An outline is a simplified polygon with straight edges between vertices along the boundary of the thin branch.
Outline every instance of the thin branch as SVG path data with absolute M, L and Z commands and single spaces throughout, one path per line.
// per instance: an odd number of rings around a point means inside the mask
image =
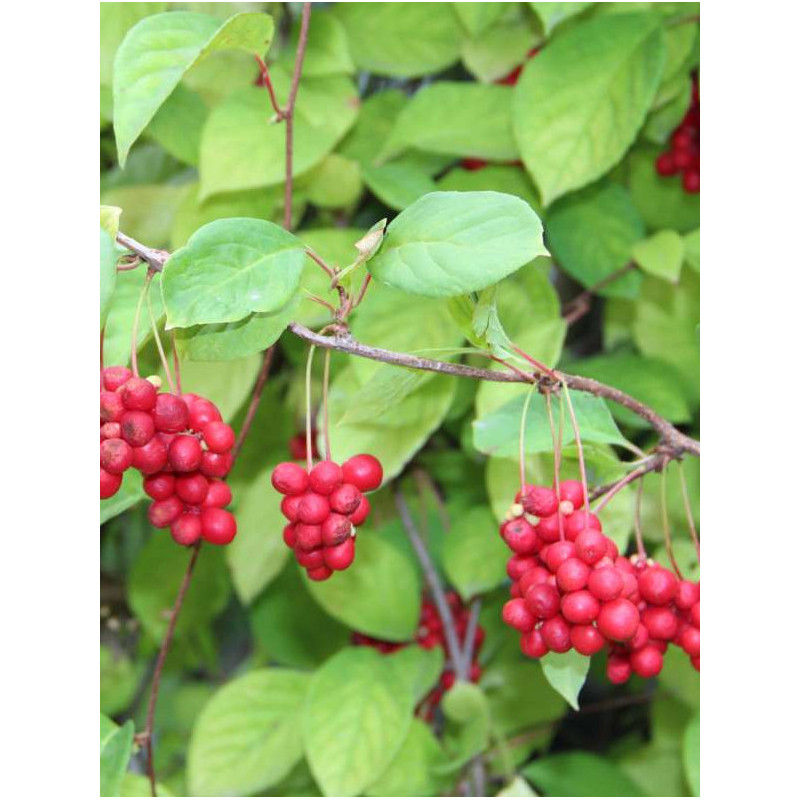
M 268 91 L 272 107 L 276 114 L 275 121 L 277 122 L 284 119 L 284 112 L 281 108 L 278 102 L 267 64 L 260 56 L 256 55 L 255 58 L 259 66 L 260 71 L 263 84 Z
M 268 378 L 275 351 L 275 345 L 273 345 L 264 352 L 261 366 L 246 415 L 232 452 L 233 462 L 237 459 L 246 438 L 249 432 L 259 406 L 263 390 Z
M 590 495 L 591 502 L 605 494 L 604 500 L 594 509 L 595 514 L 601 511 L 620 490 L 634 481 L 653 471 L 660 471 L 671 460 L 671 456 L 665 452 L 656 452 L 646 458 L 642 464 L 624 476 L 621 480 L 596 488 Z
M 605 288 L 636 268 L 636 264 L 629 261 L 626 265 L 612 273 L 588 288 L 567 303 L 562 310 L 562 316 L 568 325 L 572 325 L 585 315 L 590 310 L 593 299 L 596 293 Z
M 481 608 L 481 599 L 478 597 L 473 600 L 470 609 L 470 613 L 464 638 L 464 654 L 463 652 L 464 661 L 468 669 L 470 668 L 473 660 L 475 642 L 478 625 L 478 621 Z
M 156 797 L 156 779 L 154 767 L 153 736 L 155 713 L 162 673 L 168 652 L 173 638 L 178 617 L 191 581 L 195 565 L 200 549 L 201 541 L 193 547 L 189 562 L 170 614 L 170 619 L 161 646 L 154 671 L 147 711 L 145 729 L 140 738 L 146 748 L 146 757 L 147 773 L 149 778 L 152 796 Z

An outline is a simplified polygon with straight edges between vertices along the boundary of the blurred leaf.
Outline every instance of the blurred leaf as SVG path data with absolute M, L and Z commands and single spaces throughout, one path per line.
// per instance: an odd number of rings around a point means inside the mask
M 352 397 L 339 424 L 348 424 L 381 418 L 383 414 L 393 411 L 396 405 L 434 377 L 434 373 L 401 368 L 386 364 L 379 367 L 365 386 Z
M 109 498 L 100 501 L 100 525 L 122 513 L 146 497 L 142 487 L 142 475 L 134 470 L 128 470 L 123 476 L 122 484 L 116 494 Z
M 424 171 L 401 159 L 396 162 L 387 163 L 380 166 L 374 166 L 370 165 L 363 168 L 363 178 L 372 193 L 388 206 L 396 210 L 401 210 L 410 205 L 425 194 L 436 190 L 436 185 Z
M 659 677 L 659 683 L 683 702 L 695 709 L 700 709 L 700 675 L 691 664 L 688 656 L 683 652 L 675 648 L 668 650 L 664 657 L 664 665 Z
M 133 662 L 125 655 L 121 653 L 115 653 L 107 646 L 101 644 L 100 651 L 100 706 L 102 714 L 115 715 L 126 709 L 133 700 L 142 676 L 142 665 Z
M 122 209 L 125 233 L 151 247 L 166 247 L 170 240 L 170 233 L 177 210 L 190 190 L 188 185 L 162 184 L 164 185 L 126 185 L 104 191 L 101 195 L 101 199 L 104 204 L 116 206 Z
M 119 796 L 122 781 L 130 759 L 133 745 L 134 725 L 133 720 L 128 720 L 123 727 L 119 727 L 107 717 L 101 714 L 100 719 L 100 797 L 115 797 Z
M 114 242 L 119 230 L 119 222 L 122 209 L 112 206 L 108 206 L 100 205 L 100 228 L 105 231 Z
M 492 25 L 503 15 L 505 10 L 502 4 L 487 2 L 456 2 L 452 4 L 462 24 L 470 36 L 476 36 Z
M 633 142 L 653 100 L 664 68 L 665 52 L 662 32 L 649 14 L 631 14 L 592 19 L 575 26 L 550 42 L 526 67 L 515 89 L 514 128 L 523 161 L 539 187 L 545 206 L 570 191 L 587 185 L 605 173 L 619 161 Z
M 324 664 L 314 675 L 309 688 L 303 722 L 306 756 L 315 778 L 327 796 L 356 796 L 382 775 L 400 750 L 408 733 L 412 718 L 413 703 L 409 687 L 389 662 L 371 648 L 347 648 Z
M 116 268 L 118 255 L 114 241 L 107 231 L 100 227 L 100 327 L 102 328 L 105 323 L 111 298 L 113 294 L 117 272 Z
M 684 778 L 680 747 L 666 747 L 653 742 L 643 745 L 632 752 L 628 753 L 619 760 L 617 767 L 639 787 L 638 795 L 674 797 L 687 795 Z
M 568 19 L 579 14 L 584 10 L 594 4 L 587 2 L 530 2 L 528 5 L 532 7 L 542 22 L 545 32 L 549 36 L 558 25 Z
M 508 19 L 495 24 L 471 38 L 464 41 L 462 47 L 462 59 L 467 70 L 479 80 L 485 83 L 496 81 L 506 76 L 516 67 L 523 64 L 536 39 L 532 31 L 519 19 Z M 501 4 L 490 4 L 496 8 L 502 8 Z
M 518 167 L 511 166 L 489 165 L 479 170 L 469 170 L 457 167 L 450 170 L 437 182 L 437 187 L 443 191 L 497 191 L 518 196 L 526 202 L 538 213 L 541 208 L 534 187 L 526 173 Z
M 700 271 L 700 231 L 698 229 L 684 236 L 685 258 L 688 265 L 698 272 Z
M 495 796 L 500 797 L 535 797 L 540 795 L 532 788 L 524 778 L 516 776 L 511 782 L 498 792 Z
M 587 676 L 590 664 L 590 658 L 573 650 L 566 653 L 549 653 L 541 659 L 542 670 L 544 675 L 552 687 L 565 698 L 573 709 L 579 710 L 578 698 Z
M 410 100 L 402 90 L 395 88 L 386 88 L 371 95 L 363 100 L 358 118 L 353 128 L 346 136 L 337 149 L 342 155 L 357 161 L 364 167 L 374 165 L 385 140 L 389 136 L 402 109 Z
M 304 194 L 309 202 L 322 208 L 342 209 L 357 202 L 363 190 L 360 167 L 357 162 L 336 153 L 332 153 L 324 157 L 321 162 L 306 173 L 296 184 L 298 191 Z
M 112 72 L 116 51 L 129 29 L 146 16 L 157 14 L 166 11 L 168 4 L 164 2 L 122 2 L 118 3 L 104 3 L 100 5 L 100 83 L 110 88 L 112 81 Z
M 632 249 L 632 258 L 645 272 L 663 280 L 676 283 L 679 279 L 684 258 L 684 243 L 682 237 L 674 231 L 663 230 L 635 244 Z
M 314 9 L 313 22 L 313 34 L 309 36 L 303 63 L 303 78 L 343 74 L 353 74 L 356 69 L 349 51 L 345 29 L 340 20 L 325 8 Z M 299 37 L 300 21 L 298 13 L 288 41 L 278 62 L 290 69 L 293 68 L 295 54 Z
M 692 720 L 686 728 L 683 741 L 683 761 L 686 778 L 693 796 L 700 796 L 700 718 L 698 713 Z
M 416 645 L 409 645 L 387 656 L 398 672 L 409 684 L 415 705 L 419 703 L 438 683 L 444 667 L 444 650 L 440 647 L 426 649 Z
M 123 778 L 119 795 L 114 796 L 127 797 L 146 797 L 150 796 L 150 788 L 149 779 L 144 775 L 130 772 L 126 772 Z M 168 797 L 175 796 L 158 781 L 156 787 L 156 792 L 158 797 Z
M 416 77 L 437 72 L 458 61 L 461 32 L 458 20 L 450 3 L 416 4 L 393 2 L 376 3 L 344 3 L 335 6 L 333 12 L 343 22 L 347 35 L 350 52 L 358 68 L 369 72 L 397 77 Z
M 208 110 L 201 96 L 180 84 L 167 99 L 149 123 L 146 132 L 168 152 L 183 163 L 194 166 L 198 165 L 201 132 L 208 115 Z
M 448 759 L 437 771 L 444 774 L 454 772 L 469 762 L 472 758 L 486 749 L 489 741 L 490 715 L 487 698 L 482 689 L 471 683 L 459 681 L 444 695 L 441 707 L 448 722 L 445 732 L 443 742 Z
M 309 674 L 271 668 L 253 671 L 230 682 L 217 692 L 203 710 L 195 726 L 189 746 L 187 767 L 190 790 L 193 796 L 248 795 L 272 786 L 284 778 L 303 755 L 301 725 L 304 703 L 309 684 Z
M 591 753 L 578 751 L 572 751 L 548 756 L 539 759 L 523 769 L 523 774 L 539 789 L 551 796 L 599 796 L 603 797 L 642 796 L 642 790 L 611 762 Z

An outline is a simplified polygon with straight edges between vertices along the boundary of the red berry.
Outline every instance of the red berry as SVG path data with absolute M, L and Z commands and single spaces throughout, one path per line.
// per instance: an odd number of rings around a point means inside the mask
M 553 515 L 558 511 L 559 503 L 558 498 L 554 490 L 546 487 L 532 485 L 528 485 L 523 488 L 519 494 L 519 499 L 525 511 L 538 517 L 545 517 Z
M 296 559 L 299 565 L 307 569 L 315 569 L 324 565 L 324 561 L 322 549 L 318 548 L 314 550 L 306 551 L 302 550 L 299 546 L 295 546 L 294 551 Z
M 522 554 L 534 552 L 537 544 L 537 536 L 534 527 L 522 517 L 518 517 L 504 524 L 503 529 L 503 537 L 507 544 L 515 553 Z
M 626 645 L 632 650 L 638 650 L 645 646 L 650 641 L 650 635 L 648 630 L 641 622 L 637 628 L 636 632 Z
M 681 171 L 685 170 L 692 164 L 693 160 L 691 152 L 688 149 L 675 152 L 673 155 L 673 161 L 677 169 Z
M 172 495 L 162 500 L 158 500 L 150 504 L 148 511 L 148 518 L 151 524 L 157 528 L 163 528 L 172 524 L 183 513 L 184 509 L 183 504 L 177 496 Z
M 358 507 L 361 502 L 362 494 L 356 487 L 351 484 L 342 484 L 329 495 L 329 503 L 332 510 L 340 514 L 347 515 L 353 513 Z
M 672 572 L 660 566 L 654 566 L 646 569 L 639 575 L 638 580 L 639 592 L 646 601 L 655 605 L 664 605 L 674 598 L 678 588 L 678 580 Z
M 205 507 L 210 507 L 223 508 L 231 503 L 232 499 L 232 493 L 228 484 L 220 480 L 213 480 L 209 482 L 207 495 L 202 504 Z
M 133 447 L 143 446 L 155 435 L 155 427 L 152 416 L 149 413 L 141 411 L 126 411 L 122 416 L 120 423 L 122 438 L 126 441 Z
M 128 443 L 121 439 L 106 439 L 100 445 L 100 466 L 109 473 L 116 474 L 121 474 L 131 466 L 133 455 L 132 449 Z
M 542 541 L 552 543 L 559 541 L 560 537 L 560 531 L 559 514 L 555 514 L 550 516 L 541 518 L 536 528 L 537 534 Z
M 691 608 L 690 614 L 690 618 L 693 625 L 698 628 L 700 627 L 700 600 Z
M 202 524 L 202 537 L 211 544 L 224 545 L 230 543 L 236 535 L 237 529 L 235 517 L 232 513 L 224 509 L 211 507 L 207 507 L 202 510 L 200 517 Z
M 292 462 L 284 462 L 277 465 L 273 471 L 271 477 L 271 481 L 274 488 L 283 495 L 298 495 L 302 494 L 307 490 L 309 483 L 309 478 L 307 472 L 300 466 Z
M 561 612 L 565 619 L 572 623 L 579 624 L 587 624 L 595 620 L 600 610 L 600 603 L 591 593 L 586 590 L 580 590 L 567 594 L 561 601 Z
M 227 476 L 233 465 L 233 457 L 231 453 L 218 454 L 208 451 L 202 452 L 202 459 L 200 469 L 203 474 L 210 478 L 223 478 Z
M 287 547 L 294 549 L 296 545 L 296 526 L 293 522 L 284 527 L 283 532 L 283 539 Z
M 651 645 L 648 645 L 634 652 L 630 656 L 630 664 L 633 671 L 641 677 L 646 678 L 654 677 L 660 673 L 663 665 L 663 657 L 657 648 Z
M 360 491 L 365 492 L 377 489 L 383 480 L 383 472 L 381 464 L 374 456 L 367 454 L 360 454 L 348 459 L 342 466 L 343 478 L 344 482 L 355 485 Z
M 307 570 L 307 574 L 310 579 L 317 582 L 327 580 L 333 574 L 331 569 L 323 565 L 316 568 L 310 568 Z
M 699 171 L 691 170 L 687 170 L 683 175 L 682 182 L 685 192 L 694 194 L 695 193 L 699 193 L 700 189 L 700 175 Z
M 528 610 L 536 617 L 540 619 L 547 619 L 553 617 L 558 613 L 560 602 L 560 597 L 556 588 L 546 583 L 540 583 L 528 588 L 524 595 L 524 602 Z
M 319 525 L 300 522 L 296 525 L 295 531 L 296 537 L 296 546 L 304 551 L 310 551 L 320 547 L 322 544 L 322 530 Z
M 125 410 L 120 394 L 109 391 L 100 392 L 100 418 L 101 422 L 119 422 Z
M 545 643 L 540 630 L 536 629 L 522 635 L 520 641 L 522 652 L 527 656 L 533 658 L 541 658 L 549 652 L 549 648 Z
M 589 576 L 587 582 L 588 588 L 597 599 L 601 601 L 607 601 L 612 600 L 619 596 L 622 592 L 624 583 L 623 578 L 619 571 L 613 567 L 602 567 L 592 571 Z
M 336 462 L 325 460 L 316 464 L 309 475 L 309 484 L 311 489 L 318 494 L 328 496 L 342 484 L 342 469 Z
M 605 637 L 614 641 L 625 641 L 633 637 L 636 632 L 640 619 L 639 611 L 633 603 L 623 598 L 618 598 L 604 604 L 601 608 L 597 620 L 597 624 L 600 631 Z
M 350 520 L 354 526 L 360 526 L 366 519 L 370 512 L 371 508 L 370 504 L 367 498 L 362 495 L 358 508 L 350 516 Z
M 137 377 L 130 377 L 122 386 L 120 390 L 122 401 L 127 410 L 151 411 L 155 406 L 157 395 L 157 391 L 154 385 L 145 379 Z
M 685 151 L 690 149 L 693 145 L 693 139 L 690 133 L 681 126 L 673 132 L 671 139 L 673 148 L 676 151 Z
M 580 532 L 575 540 L 575 548 L 577 556 L 584 562 L 589 565 L 593 565 L 600 561 L 605 555 L 607 551 L 607 537 L 598 530 L 592 528 L 588 528 Z
M 151 475 L 159 472 L 167 466 L 168 454 L 168 449 L 160 434 L 155 436 L 146 444 L 140 447 L 133 448 L 132 459 L 132 466 L 145 475 Z
M 602 525 L 598 517 L 592 513 L 584 510 L 579 513 L 574 513 L 564 519 L 564 526 L 565 538 L 571 541 L 575 541 L 577 537 L 584 529 L 589 528 L 598 531 L 602 531 Z
M 311 525 L 321 525 L 330 513 L 330 507 L 326 497 L 312 492 L 308 492 L 302 496 L 297 508 L 297 517 L 299 521 Z
M 685 611 L 690 610 L 693 605 L 699 601 L 700 597 L 700 591 L 699 584 L 686 580 L 680 580 L 674 599 L 675 605 L 680 609 Z
M 593 655 L 601 650 L 605 644 L 605 640 L 602 634 L 592 625 L 572 625 L 570 632 L 570 637 L 572 645 L 577 652 L 583 655 L 589 656 Z
M 556 578 L 559 588 L 563 591 L 568 592 L 572 592 L 583 589 L 586 586 L 588 578 L 591 573 L 591 568 L 585 563 L 578 558 L 567 558 L 559 567 L 556 573 Z
M 181 434 L 175 437 L 171 442 L 168 449 L 168 456 L 169 462 L 174 469 L 179 472 L 188 472 L 196 470 L 201 466 L 203 455 L 203 451 L 200 442 L 194 436 Z
M 107 422 L 100 426 L 100 435 L 101 441 L 107 439 L 122 438 L 122 429 L 119 422 Z
M 326 566 L 333 570 L 345 570 L 352 564 L 355 554 L 354 538 L 349 537 L 336 546 L 323 548 L 323 557 Z
M 518 582 L 520 593 L 524 596 L 528 589 L 535 585 L 545 583 L 550 575 L 549 571 L 543 567 L 535 566 L 524 573 Z
M 658 156 L 655 163 L 656 169 L 659 175 L 666 177 L 674 175 L 678 172 L 673 156 L 671 152 L 665 152 Z
M 522 599 L 517 598 L 506 602 L 503 608 L 502 615 L 504 622 L 510 626 L 521 632 L 526 633 L 532 630 L 536 621 L 533 616 Z
M 289 521 L 296 522 L 298 518 L 297 513 L 299 504 L 302 498 L 302 495 L 287 495 L 282 499 L 280 507 L 283 514 Z
M 621 684 L 627 682 L 631 675 L 631 665 L 628 657 L 621 655 L 612 655 L 608 657 L 607 670 L 607 676 L 610 682 L 614 684 Z
M 158 473 L 145 477 L 143 483 L 143 487 L 146 494 L 155 500 L 164 500 L 172 496 L 175 492 L 175 479 L 173 475 L 166 473 Z
M 476 158 L 463 158 L 460 165 L 467 171 L 476 171 L 482 169 L 488 165 L 487 160 Z
M 153 414 L 153 419 L 157 430 L 162 432 L 175 433 L 187 430 L 189 422 L 189 410 L 184 400 L 176 394 L 162 393 L 157 396 Z
M 193 513 L 184 513 L 175 520 L 170 527 L 170 532 L 172 537 L 175 542 L 181 545 L 188 546 L 195 544 L 201 537 L 203 530 L 203 525 L 199 514 Z
M 651 638 L 670 641 L 675 637 L 678 629 L 678 620 L 674 613 L 669 609 L 665 607 L 647 607 L 641 615 L 642 622 L 647 629 Z
M 352 524 L 349 518 L 341 514 L 331 513 L 325 520 L 321 527 L 323 544 L 330 548 L 339 545 L 347 539 L 351 538 Z
M 203 432 L 207 425 L 212 422 L 221 421 L 222 419 L 220 412 L 212 402 L 204 398 L 188 394 L 183 396 L 189 411 L 189 427 L 194 431 L 199 432 Z
M 679 645 L 690 657 L 695 658 L 700 656 L 700 630 L 689 625 L 683 632 L 679 640 Z
M 104 388 L 110 392 L 114 392 L 130 379 L 133 376 L 131 370 L 123 366 L 106 367 L 103 371 L 103 382 Z
M 527 572 L 531 569 L 537 566 L 538 562 L 533 556 L 523 556 L 515 555 L 508 560 L 507 565 L 507 574 L 511 580 L 518 580 Z
M 178 476 L 175 480 L 175 493 L 185 502 L 194 505 L 198 505 L 202 504 L 208 495 L 209 483 L 208 479 L 198 472 L 194 472 L 187 474 Z
M 567 501 L 571 503 L 574 510 L 580 509 L 583 505 L 585 497 L 581 481 L 571 480 L 565 480 L 560 483 L 560 498 L 562 502 Z
M 202 432 L 202 436 L 209 450 L 215 453 L 226 453 L 232 449 L 235 443 L 236 436 L 231 426 L 219 420 L 213 420 L 206 425 Z
M 100 499 L 106 499 L 117 493 L 122 481 L 122 475 L 110 473 L 100 467 Z
M 575 556 L 575 547 L 574 543 L 566 541 L 559 541 L 549 546 L 545 559 L 547 566 L 551 572 L 555 573 L 563 562 L 570 558 Z
M 571 647 L 570 626 L 562 616 L 558 615 L 545 621 L 540 628 L 543 640 L 550 650 L 557 653 L 566 653 Z

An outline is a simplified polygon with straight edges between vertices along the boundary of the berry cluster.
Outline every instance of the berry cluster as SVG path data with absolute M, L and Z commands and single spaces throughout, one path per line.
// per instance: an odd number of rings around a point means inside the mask
M 700 109 L 698 85 L 696 75 L 693 80 L 691 104 L 683 119 L 671 136 L 670 149 L 658 156 L 654 164 L 659 175 L 667 177 L 681 172 L 684 191 L 688 193 L 699 193 L 700 189 Z
M 223 422 L 219 411 L 211 401 L 194 394 L 175 394 L 157 391 L 157 380 L 135 377 L 127 367 L 117 366 L 103 369 L 100 399 L 100 498 L 109 498 L 119 490 L 125 470 L 133 468 L 142 473 L 144 491 L 153 500 L 148 510 L 149 521 L 157 528 L 169 527 L 173 539 L 179 544 L 189 546 L 203 539 L 214 544 L 228 544 L 236 535 L 236 522 L 233 514 L 224 508 L 231 502 L 231 491 L 224 479 L 233 465 L 232 448 L 236 440 L 233 429 Z
M 600 520 L 584 506 L 585 496 L 580 481 L 563 481 L 558 496 L 552 488 L 527 485 L 519 493 L 507 519 L 500 527 L 500 535 L 514 553 L 507 565 L 512 597 L 503 608 L 503 620 L 521 633 L 521 649 L 528 657 L 539 658 L 550 652 L 563 653 L 573 649 L 589 657 L 609 645 L 608 678 L 615 683 L 625 682 L 633 672 L 643 677 L 652 677 L 660 673 L 668 643 L 673 642 L 683 648 L 699 671 L 699 583 L 678 580 L 673 573 L 649 559 L 621 556 L 614 542 L 603 534 Z
M 443 648 L 447 659 L 450 655 L 448 646 L 444 632 L 444 626 L 435 604 L 427 599 L 423 599 L 420 619 L 412 641 L 425 649 Z M 452 688 L 456 681 L 455 672 L 448 666 L 441 674 L 437 685 L 419 704 L 418 711 L 430 721 L 445 692 Z M 467 630 L 470 612 L 456 592 L 446 593 L 446 600 L 453 616 L 458 642 L 463 646 Z M 385 654 L 389 654 L 406 647 L 408 643 L 391 642 L 375 638 L 356 632 L 352 637 L 353 644 L 372 647 Z M 476 626 L 469 680 L 476 683 L 481 677 L 481 668 L 477 658 L 485 638 L 485 633 L 482 627 Z
M 382 482 L 383 474 L 380 462 L 372 455 L 362 454 L 351 457 L 341 466 L 330 460 L 320 461 L 309 472 L 297 463 L 285 461 L 274 468 L 271 478 L 273 487 L 284 496 L 281 505 L 281 511 L 289 522 L 284 529 L 283 536 L 285 544 L 293 550 L 298 563 L 307 570 L 308 577 L 316 581 L 326 580 L 336 571 L 348 569 L 355 556 L 355 528 L 364 522 L 370 511 L 370 505 L 363 493 L 377 489 Z

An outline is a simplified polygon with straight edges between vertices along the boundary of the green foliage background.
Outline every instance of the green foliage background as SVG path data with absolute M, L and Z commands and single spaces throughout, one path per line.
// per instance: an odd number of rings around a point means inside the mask
M 354 244 L 374 223 L 414 205 L 394 236 L 421 239 L 421 226 L 452 213 L 431 192 L 501 192 L 518 231 L 543 223 L 545 251 L 531 238 L 495 246 L 486 230 L 468 237 L 459 278 L 430 272 L 410 281 L 387 248 L 371 264 L 376 279 L 351 321 L 354 338 L 384 348 L 487 365 L 476 349 L 506 356 L 509 339 L 545 363 L 610 383 L 632 394 L 695 437 L 699 435 L 699 199 L 654 172 L 653 162 L 689 105 L 692 74 L 699 70 L 699 3 L 315 3 L 296 119 L 294 226 L 302 246 L 281 238 L 281 257 L 256 275 L 271 290 L 258 307 L 230 293 L 220 309 L 213 276 L 220 260 L 207 242 L 248 235 L 262 248 L 283 218 L 284 125 L 276 124 L 252 54 L 267 55 L 279 100 L 286 100 L 297 36 L 300 3 L 102 3 L 101 10 L 101 244 L 101 304 L 106 364 L 126 363 L 142 270 L 115 273 L 117 229 L 155 248 L 181 249 L 203 225 L 227 218 L 249 218 L 247 225 L 206 227 L 154 282 L 153 305 L 158 325 L 176 325 L 185 388 L 211 398 L 239 426 L 265 350 L 292 320 L 318 328 L 328 319 L 309 291 L 334 301 L 325 277 L 301 251 L 304 244 L 341 268 L 355 260 Z M 281 539 L 282 522 L 268 472 L 288 455 L 287 440 L 303 428 L 303 342 L 286 333 L 249 439 L 231 477 L 239 534 L 228 549 L 204 548 L 167 664 L 156 722 L 156 765 L 162 795 L 433 795 L 454 790 L 462 766 L 476 753 L 486 753 L 492 795 L 696 795 L 699 781 L 699 679 L 682 653 L 671 653 L 659 680 L 610 687 L 600 655 L 587 667 L 526 661 L 498 614 L 508 590 L 496 526 L 517 490 L 516 442 L 524 387 L 460 380 L 332 355 L 331 415 L 334 457 L 372 451 L 413 500 L 441 575 L 466 599 L 482 596 L 481 624 L 487 631 L 481 682 L 450 691 L 435 729 L 413 717 L 414 705 L 439 678 L 440 655 L 411 647 L 390 658 L 348 644 L 353 630 L 394 641 L 409 640 L 417 624 L 423 582 L 386 488 L 373 497 L 374 514 L 359 536 L 355 565 L 324 585 L 303 580 Z M 138 480 L 127 478 L 119 495 L 101 503 L 101 774 L 106 797 L 145 794 L 133 731 L 143 727 L 147 679 L 189 554 L 148 525 Z M 603 483 L 623 476 L 629 441 L 646 450 L 654 434 L 630 411 L 579 396 L 591 483 Z M 667 473 L 667 505 L 679 560 L 686 575 L 698 576 L 674 466 Z M 526 435 L 528 475 L 547 483 L 553 474 L 549 438 L 534 402 Z M 663 560 L 659 475 L 644 480 L 643 531 L 649 549 Z M 634 492 L 622 492 L 601 515 L 609 535 L 624 547 L 632 531 Z M 589 313 L 568 327 L 561 306 L 630 262 L 636 267 L 598 292 Z M 208 293 L 182 300 L 181 263 L 191 272 L 207 258 Z M 158 53 L 174 28 L 189 42 L 167 71 Z M 140 359 L 151 373 L 159 368 L 148 325 L 139 335 Z M 699 512 L 699 465 L 685 462 L 695 520 Z M 490 218 L 494 196 L 483 195 L 466 210 Z M 446 515 L 439 514 L 423 475 L 434 482 L 445 499 Z M 515 87 L 495 83 L 520 64 L 526 65 Z M 564 474 L 577 475 L 574 446 L 568 446 Z M 315 401 L 319 401 L 321 369 L 314 372 Z

